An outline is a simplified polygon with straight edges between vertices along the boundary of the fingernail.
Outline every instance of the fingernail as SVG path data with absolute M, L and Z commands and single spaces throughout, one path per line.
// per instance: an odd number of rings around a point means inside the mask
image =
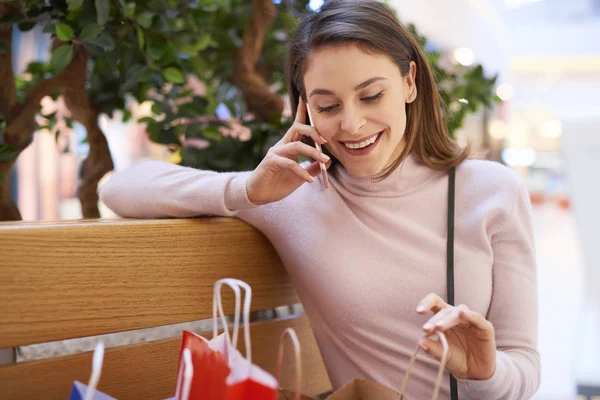
M 420 347 L 425 351 L 429 351 L 427 346 L 423 343 L 421 343 L 423 342 L 419 343 L 419 347 Z
M 426 308 L 422 305 L 419 305 L 416 309 L 417 312 L 421 312 Z
M 433 325 L 431 323 L 427 323 L 423 325 L 423 329 L 428 330 L 429 330 L 433 329 Z
M 314 183 L 315 182 L 315 178 L 312 176 L 309 177 L 311 183 Z
M 329 142 L 322 136 L 320 136 L 320 137 L 324 143 L 325 143 Z
M 330 159 L 330 157 L 323 153 L 321 153 L 321 157 L 327 161 L 331 160 Z

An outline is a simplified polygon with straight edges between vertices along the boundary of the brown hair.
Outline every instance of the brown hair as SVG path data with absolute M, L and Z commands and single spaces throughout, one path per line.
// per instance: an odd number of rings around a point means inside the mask
M 306 94 L 304 88 L 304 76 L 308 57 L 313 50 L 327 46 L 336 46 L 352 44 L 358 45 L 364 52 L 386 55 L 398 66 L 403 77 L 409 72 L 410 61 L 416 62 L 416 80 L 417 98 L 411 103 L 407 104 L 407 122 L 404 138 L 405 146 L 400 156 L 385 173 L 384 177 L 389 175 L 412 151 L 425 165 L 436 170 L 446 170 L 457 166 L 468 157 L 469 149 L 464 149 L 449 137 L 442 113 L 442 101 L 437 90 L 433 75 L 423 50 L 407 29 L 402 26 L 392 10 L 386 5 L 375 0 L 332 0 L 324 5 L 319 12 L 308 15 L 299 25 L 290 40 L 286 65 L 286 76 L 292 113 L 295 118 L 300 94 L 306 101 Z M 306 142 L 314 146 L 311 139 L 307 137 Z

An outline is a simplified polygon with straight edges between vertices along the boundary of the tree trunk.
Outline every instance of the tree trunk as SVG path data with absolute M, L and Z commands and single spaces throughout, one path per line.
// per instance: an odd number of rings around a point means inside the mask
M 71 79 L 63 93 L 66 105 L 72 113 L 73 119 L 81 123 L 87 129 L 87 137 L 90 148 L 89 154 L 82 167 L 82 183 L 78 190 L 78 197 L 81 203 L 83 218 L 99 218 L 97 186 L 100 179 L 114 168 L 107 141 L 98 124 L 99 111 L 91 102 L 85 87 L 87 68 L 88 55 L 84 48 L 79 48 L 72 62 Z
M 248 110 L 253 113 L 259 120 L 270 121 L 274 118 L 280 117 L 283 111 L 283 101 L 277 94 L 272 91 L 268 84 L 255 69 L 262 50 L 265 35 L 269 26 L 276 17 L 276 9 L 271 0 L 253 0 L 253 10 L 250 22 L 244 33 L 243 44 L 237 55 L 233 76 L 233 81 L 242 91 L 244 100 L 248 106 Z
M 60 90 L 63 84 L 70 80 L 70 65 L 56 76 L 43 80 L 29 89 L 23 103 L 17 102 L 11 50 L 12 44 L 12 24 L 0 24 L 0 41 L 9 51 L 0 55 L 0 113 L 5 119 L 6 127 L 0 138 L 0 142 L 14 146 L 20 154 L 32 141 L 37 127 L 34 119 L 41 101 L 44 97 Z M 0 162 L 0 173 L 3 177 L 0 187 L 0 221 L 22 219 L 17 207 L 10 197 L 10 173 L 16 161 L 16 157 L 10 161 Z M 13 7 L 7 4 L 0 3 L 0 17 L 7 15 L 15 11 Z
M 8 24 L 0 24 L 0 43 L 9 50 L 5 53 L 0 53 L 0 115 L 7 123 L 10 116 L 10 111 L 17 101 L 15 83 L 13 78 L 12 59 L 11 49 L 12 45 L 12 25 Z M 10 176 L 15 160 L 0 162 L 0 221 L 10 221 L 22 219 L 18 208 L 10 196 Z M 7 4 L 0 4 L 0 16 L 5 15 L 9 8 Z M 0 132 L 0 144 L 7 143 L 5 132 Z

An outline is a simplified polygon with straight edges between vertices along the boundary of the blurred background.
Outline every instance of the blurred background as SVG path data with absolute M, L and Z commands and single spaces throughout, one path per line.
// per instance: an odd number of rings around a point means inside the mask
M 573 399 L 577 394 L 600 395 L 600 257 L 596 229 L 600 224 L 600 181 L 597 177 L 600 163 L 600 0 L 389 0 L 403 23 L 412 24 L 423 38 L 425 47 L 446 70 L 463 74 L 478 65 L 484 75 L 478 86 L 491 84 L 490 93 L 461 89 L 450 93 L 447 102 L 456 115 L 466 108 L 455 131 L 458 141 L 472 143 L 474 156 L 505 163 L 523 176 L 528 186 L 533 206 L 538 262 L 540 312 L 539 343 L 542 356 L 542 385 L 535 399 Z M 83 124 L 58 122 L 49 129 L 41 129 L 34 134 L 32 143 L 22 151 L 8 179 L 11 183 L 11 194 L 24 220 L 78 219 L 83 216 L 77 190 L 82 181 L 84 162 L 90 150 Z M 110 116 L 100 113 L 99 126 L 107 139 L 116 171 L 146 159 L 158 159 L 199 166 L 198 157 L 188 152 L 188 148 L 206 149 L 212 142 L 206 133 L 200 139 L 191 137 L 177 148 L 153 137 L 148 121 L 138 120 L 160 114 L 151 101 L 137 101 L 133 99 Z M 31 61 L 48 62 L 53 38 L 39 26 L 25 31 L 14 29 L 12 46 L 15 75 L 25 74 Z M 241 143 L 252 143 L 257 127 L 248 122 L 234 100 L 239 94 L 224 90 L 213 109 L 220 121 L 230 121 L 229 125 L 218 133 Z M 65 107 L 60 98 L 43 98 L 42 114 L 62 113 Z M 318 10 L 323 1 L 311 0 L 296 7 L 302 11 Z M 187 87 L 202 93 L 202 81 L 191 76 L 186 79 Z M 102 217 L 115 217 L 100 203 L 99 212 Z M 482 104 L 476 110 L 466 107 L 478 99 Z M 263 140 L 260 149 L 268 148 L 269 140 Z M 273 0 L 280 7 L 286 4 L 285 0 Z M 109 173 L 100 180 L 100 186 L 109 177 Z M 286 89 L 274 86 L 275 93 Z

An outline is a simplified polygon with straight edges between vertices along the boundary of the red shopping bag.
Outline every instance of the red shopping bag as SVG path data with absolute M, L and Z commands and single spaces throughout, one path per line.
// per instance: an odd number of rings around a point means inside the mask
M 252 363 L 249 324 L 250 305 L 252 290 L 245 282 L 234 279 L 223 279 L 215 282 L 213 301 L 213 314 L 214 320 L 212 341 L 190 332 L 184 330 L 180 355 L 181 366 L 181 354 L 186 347 L 191 352 L 194 374 L 190 390 L 189 400 L 276 400 L 278 386 L 277 381 L 273 376 Z M 225 284 L 233 289 L 235 296 L 235 311 L 233 333 L 230 337 L 221 301 L 221 288 Z M 245 294 L 243 315 L 246 358 L 236 349 L 239 329 L 240 311 L 240 287 L 245 288 Z M 217 309 L 225 331 L 217 336 Z M 182 372 L 180 367 L 178 371 L 178 382 Z

